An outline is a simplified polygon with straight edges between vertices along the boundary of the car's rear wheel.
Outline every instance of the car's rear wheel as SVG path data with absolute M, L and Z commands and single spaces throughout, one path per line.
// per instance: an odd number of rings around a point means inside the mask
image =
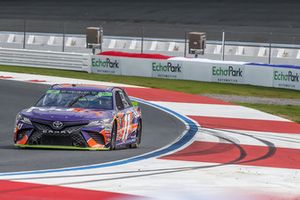
M 138 125 L 136 133 L 136 140 L 135 142 L 131 144 L 131 148 L 138 148 L 140 146 L 142 133 L 142 124 L 141 119 L 138 123 Z
M 117 123 L 114 123 L 111 133 L 111 139 L 110 146 L 110 150 L 115 150 L 116 148 L 116 144 L 117 130 Z

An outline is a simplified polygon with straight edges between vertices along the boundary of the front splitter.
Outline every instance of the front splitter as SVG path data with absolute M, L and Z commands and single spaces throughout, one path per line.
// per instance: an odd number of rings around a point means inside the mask
M 100 148 L 83 147 L 66 146 L 54 145 L 27 145 L 15 144 L 16 147 L 22 148 L 26 148 L 41 149 L 50 149 L 67 150 L 82 150 L 99 151 L 106 151 L 111 149 L 109 148 L 104 147 Z

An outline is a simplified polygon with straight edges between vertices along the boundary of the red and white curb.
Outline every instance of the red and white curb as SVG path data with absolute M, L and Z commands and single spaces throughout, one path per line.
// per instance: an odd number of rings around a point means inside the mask
M 14 80 L 46 84 L 63 83 L 80 83 L 114 85 L 125 87 L 130 95 L 141 98 L 187 116 L 202 125 L 190 145 L 174 153 L 158 158 L 153 158 L 120 166 L 98 169 L 91 169 L 80 171 L 59 172 L 48 174 L 24 175 L 1 177 L 4 181 L 1 185 L 5 185 L 9 179 L 21 184 L 42 184 L 37 188 L 49 185 L 83 189 L 79 191 L 93 190 L 102 193 L 110 192 L 118 194 L 122 193 L 128 195 L 152 197 L 159 199 L 186 199 L 186 197 L 193 199 L 213 198 L 226 199 L 241 199 L 240 197 L 251 199 L 300 199 L 300 125 L 283 118 L 245 107 L 234 105 L 211 98 L 158 89 L 145 88 L 119 84 L 55 77 L 4 72 L 0 72 L 0 79 Z M 0 187 L 0 198 L 2 193 Z

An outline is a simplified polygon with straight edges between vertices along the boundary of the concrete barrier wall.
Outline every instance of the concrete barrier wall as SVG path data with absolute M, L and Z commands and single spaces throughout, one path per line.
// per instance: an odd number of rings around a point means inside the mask
M 239 62 L 223 61 L 195 58 L 172 57 L 166 58 L 156 58 L 152 56 L 151 58 L 139 57 L 140 53 L 134 56 L 127 57 L 123 55 L 122 56 L 110 55 L 93 55 L 90 59 L 90 67 L 89 71 L 93 73 L 114 74 L 120 75 L 150 77 L 165 78 L 187 80 L 228 83 L 235 84 L 245 84 L 270 87 L 274 87 L 300 90 L 300 66 L 278 65 L 272 65 L 253 63 Z

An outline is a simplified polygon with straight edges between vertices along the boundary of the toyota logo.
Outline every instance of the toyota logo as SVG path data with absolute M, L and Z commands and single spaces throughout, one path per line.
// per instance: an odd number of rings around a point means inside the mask
M 52 122 L 54 123 L 52 124 L 55 129 L 59 129 L 63 127 L 64 124 L 63 123 L 59 121 L 54 121 L 56 122 Z

